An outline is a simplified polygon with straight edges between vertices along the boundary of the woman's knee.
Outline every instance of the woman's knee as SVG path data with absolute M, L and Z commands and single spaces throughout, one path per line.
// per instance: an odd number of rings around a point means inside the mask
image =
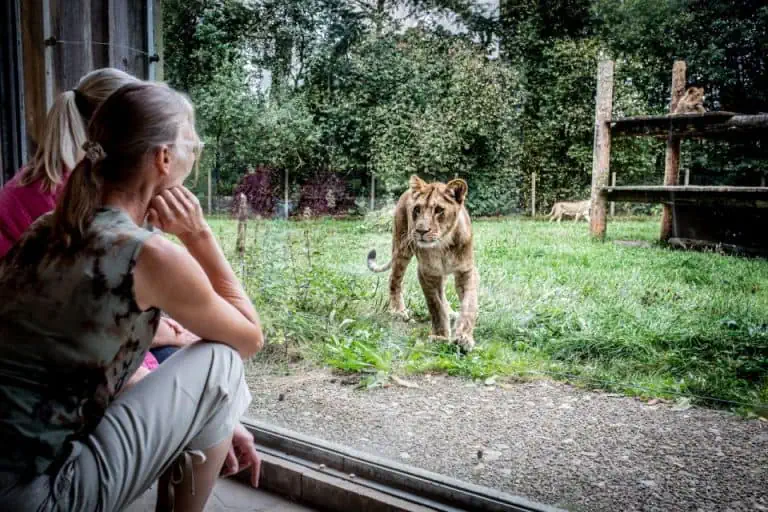
M 245 385 L 244 376 L 244 368 L 242 359 L 239 353 L 228 345 L 214 342 L 199 342 L 189 347 L 200 353 L 205 360 L 209 369 L 209 385 L 221 386 L 224 383 L 229 383 L 228 389 L 233 389 Z

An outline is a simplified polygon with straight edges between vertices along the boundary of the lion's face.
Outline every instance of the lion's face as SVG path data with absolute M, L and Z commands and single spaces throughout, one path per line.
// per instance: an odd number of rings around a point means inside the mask
M 409 218 L 410 236 L 417 246 L 424 248 L 438 247 L 444 236 L 452 231 L 458 221 L 460 212 L 463 206 L 468 186 L 464 180 L 456 179 L 446 183 L 427 183 L 416 176 L 412 176 L 410 181 L 411 191 L 411 199 L 408 210 Z
M 686 92 L 686 96 L 688 96 L 688 101 L 692 103 L 702 102 L 704 98 L 704 89 L 701 87 L 690 87 Z

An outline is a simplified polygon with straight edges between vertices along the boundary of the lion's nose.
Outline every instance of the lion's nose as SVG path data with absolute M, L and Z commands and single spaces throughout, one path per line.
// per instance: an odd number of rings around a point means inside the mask
M 417 228 L 415 230 L 418 234 L 423 236 L 425 234 L 429 232 L 429 229 L 425 229 Z

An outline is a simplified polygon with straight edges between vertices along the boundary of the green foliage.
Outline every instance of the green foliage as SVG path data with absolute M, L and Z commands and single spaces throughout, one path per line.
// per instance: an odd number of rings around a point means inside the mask
M 370 192 L 359 186 L 375 174 L 382 193 L 401 193 L 409 174 L 418 173 L 428 178 L 447 179 L 457 174 L 470 182 L 469 208 L 476 215 L 513 213 L 529 206 L 530 174 L 538 175 L 537 195 L 540 209 L 548 208 L 554 200 L 586 197 L 590 185 L 596 63 L 607 56 L 617 60 L 614 115 L 659 114 L 668 111 L 670 72 L 673 59 L 687 60 L 689 81 L 705 86 L 708 107 L 745 112 L 768 111 L 768 75 L 764 61 L 768 50 L 768 7 L 755 0 L 701 2 L 696 0 L 511 0 L 503 2 L 497 17 L 467 0 L 384 0 L 372 3 L 337 0 L 270 0 L 258 3 L 233 0 L 170 0 L 164 4 L 166 69 L 171 84 L 189 92 L 199 109 L 198 118 L 208 146 L 203 170 L 213 169 L 218 193 L 226 194 L 249 168 L 263 164 L 290 171 L 292 182 L 302 183 L 320 170 L 341 173 L 361 197 Z M 692 171 L 693 183 L 758 184 L 767 162 L 765 145 L 746 140 L 730 144 L 697 141 L 684 143 L 682 166 Z M 661 182 L 663 146 L 647 139 L 617 140 L 612 157 L 619 184 L 655 184 Z M 464 24 L 467 34 L 450 34 L 432 20 L 436 13 Z M 407 31 L 391 16 L 396 8 L 406 9 L 423 22 Z M 500 41 L 501 59 L 487 58 L 496 40 Z
M 447 180 L 457 174 L 469 180 L 471 193 L 497 181 L 500 206 L 492 212 L 470 194 L 470 207 L 480 214 L 499 213 L 515 202 L 515 187 L 508 186 L 515 180 L 518 143 L 515 127 L 516 86 L 513 73 L 498 61 L 489 61 L 479 48 L 459 38 L 440 37 L 412 29 L 403 36 L 369 38 L 351 53 L 347 78 L 329 95 L 325 95 L 320 106 L 328 144 L 336 146 L 334 168 L 365 168 L 368 164 L 387 191 L 402 192 L 411 173 L 427 178 Z

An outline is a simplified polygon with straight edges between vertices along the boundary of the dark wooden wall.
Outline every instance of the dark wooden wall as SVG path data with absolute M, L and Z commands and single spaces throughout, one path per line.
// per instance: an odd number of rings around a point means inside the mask
M 23 63 L 23 86 L 28 156 L 33 152 L 48 109 L 58 94 L 74 87 L 82 76 L 91 70 L 103 67 L 116 67 L 143 79 L 162 80 L 162 0 L 22 0 L 21 5 L 21 32 Z M 149 34 L 153 35 L 154 48 L 149 47 Z M 150 10 L 154 21 L 150 27 Z M 158 57 L 150 60 L 150 53 Z

